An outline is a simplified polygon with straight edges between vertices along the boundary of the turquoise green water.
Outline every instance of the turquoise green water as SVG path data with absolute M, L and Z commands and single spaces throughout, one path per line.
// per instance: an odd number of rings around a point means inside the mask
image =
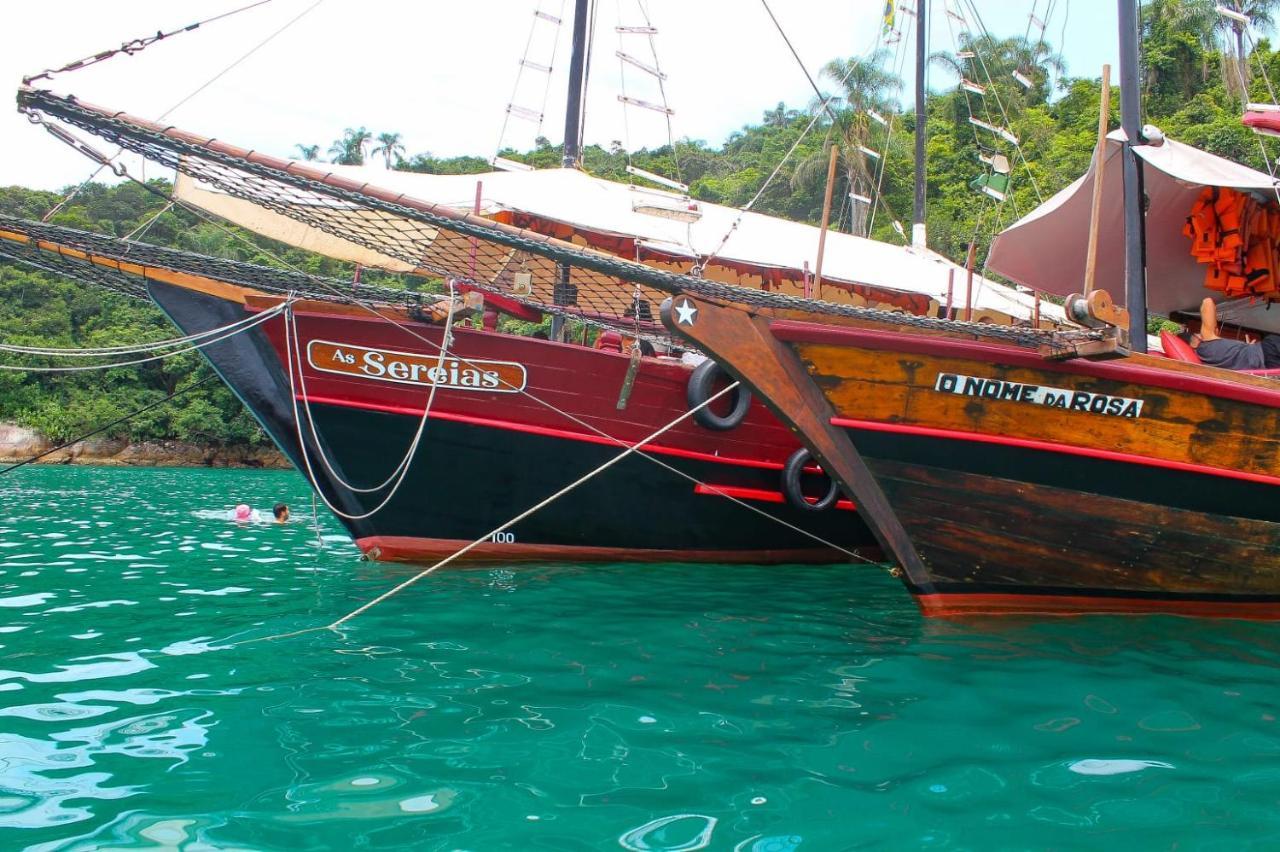
M 325 623 L 404 577 L 406 569 L 362 562 L 335 522 L 322 518 L 323 550 L 310 524 L 309 495 L 299 476 L 275 472 L 30 468 L 0 479 L 0 848 L 742 850 L 761 852 L 857 848 L 1275 848 L 1280 845 L 1280 626 L 1161 618 L 959 623 L 924 622 L 896 582 L 874 569 L 842 567 L 614 566 L 481 569 L 434 575 L 345 628 L 278 642 L 231 646 L 232 641 Z M 295 506 L 294 524 L 242 526 L 196 514 L 247 502 L 263 509 L 282 497 Z

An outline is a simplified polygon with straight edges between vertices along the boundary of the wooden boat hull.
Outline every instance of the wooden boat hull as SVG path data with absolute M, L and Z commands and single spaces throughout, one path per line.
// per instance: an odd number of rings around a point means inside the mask
M 818 394 L 818 418 L 804 426 L 805 440 L 839 475 L 841 446 L 864 465 L 869 477 L 859 484 L 856 472 L 840 478 L 868 506 L 866 489 L 882 495 L 891 522 L 901 525 L 902 578 L 927 615 L 1035 613 L 1164 613 L 1262 618 L 1280 618 L 1280 387 L 1270 380 L 1140 355 L 1105 361 L 1047 361 L 1028 348 L 872 323 L 840 327 L 787 319 L 767 319 L 701 300 L 703 329 L 685 330 L 765 396 L 784 394 L 797 371 L 773 370 L 768 363 L 791 359 Z M 764 360 L 737 346 L 749 325 L 766 334 L 784 355 Z
M 456 327 L 454 352 L 465 359 L 518 366 L 530 391 L 549 406 L 515 393 L 456 387 L 438 389 L 421 444 L 395 497 L 372 517 L 342 521 L 366 555 L 380 560 L 430 562 L 448 555 L 535 504 L 685 412 L 688 365 L 643 358 L 625 409 L 616 405 L 631 362 L 620 353 Z M 838 546 L 878 555 L 869 531 L 849 505 L 823 513 L 802 512 L 781 502 L 781 469 L 799 442 L 757 403 L 739 427 L 719 433 L 687 421 L 644 450 L 692 481 L 637 454 L 469 553 L 462 561 L 474 564 L 574 561 L 790 563 L 843 561 L 847 555 L 718 495 L 717 488 Z M 350 515 L 364 515 L 380 503 L 386 492 L 358 495 L 342 485 L 320 460 L 320 449 L 344 481 L 363 488 L 384 481 L 400 461 L 419 424 L 429 388 L 315 367 L 317 353 L 333 351 L 399 353 L 433 361 L 443 329 L 430 323 L 405 321 L 407 332 L 351 306 L 307 303 L 296 311 L 303 366 L 289 387 L 283 318 L 204 349 L 212 365 L 252 411 L 274 441 L 335 507 Z M 151 281 L 148 286 L 153 299 L 187 334 L 225 325 L 277 301 Z M 320 441 L 304 426 L 300 440 L 294 410 L 310 409 Z

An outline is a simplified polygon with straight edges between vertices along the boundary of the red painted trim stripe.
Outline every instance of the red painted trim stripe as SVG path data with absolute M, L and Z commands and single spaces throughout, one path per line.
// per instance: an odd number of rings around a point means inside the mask
M 1161 459 L 1133 454 L 1031 439 L 930 427 L 833 417 L 830 421 L 832 425 L 853 429 L 922 436 L 1016 447 L 1181 471 L 1280 486 L 1280 476 L 1276 476 Z
M 839 551 L 825 548 L 739 550 L 681 550 L 513 543 L 501 544 L 487 542 L 474 548 L 453 564 L 504 564 L 540 562 L 630 562 L 634 563 L 693 562 L 756 564 L 778 563 L 832 563 L 842 561 Z M 471 541 L 403 536 L 370 536 L 357 539 L 356 543 L 372 560 L 397 562 L 433 562 L 457 552 Z M 868 558 L 878 555 L 875 547 L 856 551 Z
M 775 338 L 790 343 L 827 344 L 879 351 L 898 351 L 907 354 L 921 354 L 986 362 L 996 365 L 1026 367 L 1050 372 L 1082 375 L 1130 384 L 1144 385 L 1223 398 L 1270 407 L 1280 407 L 1280 382 L 1274 390 L 1233 381 L 1233 372 L 1205 367 L 1207 371 L 1222 373 L 1221 377 L 1161 370 L 1157 368 L 1124 363 L 1125 358 L 1106 361 L 1046 361 L 1036 352 L 1006 345 L 801 322 L 780 320 L 772 323 L 769 329 Z
M 966 594 L 938 593 L 914 596 L 923 613 L 927 617 L 960 617 L 1030 615 L 1072 616 L 1134 614 L 1155 615 L 1162 614 L 1194 617 L 1280 620 L 1280 603 L 1273 601 L 1258 602 L 1144 598 L 1130 598 L 1082 595 Z
M 612 440 L 602 436 L 585 434 L 549 427 L 447 412 L 433 411 L 429 418 L 442 420 L 600 445 L 623 449 L 630 447 L 630 443 L 622 439 Z M 784 463 L 718 455 L 653 444 L 645 444 L 638 449 L 648 453 L 737 466 L 776 470 L 783 470 Z M 294 398 L 299 402 L 316 403 L 421 418 L 424 409 L 312 395 L 304 396 L 298 395 Z
M 713 496 L 728 496 L 746 500 L 753 500 L 778 504 L 785 503 L 785 496 L 780 492 L 766 490 L 723 485 L 709 485 L 700 483 L 695 486 L 694 494 Z M 855 511 L 856 507 L 852 501 L 842 498 L 837 500 L 834 508 L 851 511 Z

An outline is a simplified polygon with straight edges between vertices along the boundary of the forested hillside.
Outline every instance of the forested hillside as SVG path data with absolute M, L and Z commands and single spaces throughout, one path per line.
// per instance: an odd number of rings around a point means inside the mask
M 626 152 L 620 144 L 586 149 L 583 168 L 596 176 L 623 179 L 628 164 L 685 181 L 698 199 L 736 206 L 750 203 L 780 163 L 782 167 L 755 204 L 756 211 L 818 223 L 830 144 L 840 152 L 833 227 L 900 243 L 899 223 L 910 228 L 914 115 L 903 107 L 901 87 L 881 55 L 878 64 L 834 60 L 819 81 L 837 96 L 806 135 L 816 105 L 762 105 L 762 119 L 717 144 L 685 139 L 672 147 Z M 964 75 L 978 57 L 988 72 L 980 97 L 960 86 L 931 93 L 928 103 L 928 224 L 931 247 L 959 260 L 974 239 L 981 259 L 990 236 L 1076 178 L 1087 168 L 1097 128 L 1099 69 L 1067 69 L 1046 42 L 980 39 L 933 57 L 934 66 Z M 1144 119 L 1172 137 L 1263 170 L 1280 147 L 1243 128 L 1239 121 L 1244 101 L 1276 102 L 1268 81 L 1280 79 L 1280 65 L 1266 40 L 1252 46 L 1211 11 L 1213 5 L 1191 0 L 1151 0 L 1143 10 Z M 173 328 L 150 305 L 58 279 L 48 274 L 0 262 L 0 340 L 70 347 L 116 344 L 174 336 Z M 70 437 L 127 413 L 206 375 L 207 367 L 191 353 L 160 363 L 96 373 L 64 375 L 0 371 L 0 420 L 18 421 L 57 439 Z M 156 181 L 157 194 L 127 182 L 112 187 L 90 183 L 50 217 L 55 224 L 109 233 L 218 256 L 275 265 L 273 254 L 314 273 L 344 277 L 352 272 L 343 264 L 250 238 L 240 239 L 179 209 L 162 213 L 167 185 Z M 224 386 L 215 381 L 116 430 L 134 439 L 169 438 L 214 445 L 252 445 L 266 439 Z M 325 152 L 333 162 L 357 163 L 374 156 L 393 168 L 434 173 L 474 173 L 490 168 L 481 156 L 440 159 L 427 154 L 407 154 L 397 132 L 348 128 Z M 0 212 L 33 218 L 46 216 L 66 195 L 11 187 L 0 190 Z M 976 178 L 991 180 L 991 157 L 1006 156 L 1012 168 L 1003 202 L 973 186 Z M 560 148 L 542 139 L 532 151 L 504 151 L 503 156 L 539 167 L 559 166 Z M 1245 3 L 1259 24 L 1266 24 L 1273 3 Z M 293 156 L 321 160 L 321 145 L 301 143 Z M 971 117 L 1007 131 L 1019 144 L 972 123 Z M 1113 125 L 1118 124 L 1119 97 L 1113 93 Z M 872 199 L 870 205 L 850 202 L 850 193 Z

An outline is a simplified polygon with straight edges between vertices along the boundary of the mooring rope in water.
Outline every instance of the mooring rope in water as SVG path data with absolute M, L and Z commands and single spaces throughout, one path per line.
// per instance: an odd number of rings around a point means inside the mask
M 660 437 L 715 401 L 738 388 L 740 383 L 735 381 L 700 404 L 688 410 L 656 431 L 637 442 L 628 446 L 625 450 L 562 488 L 551 495 L 441 560 L 329 624 L 234 643 L 238 645 L 264 641 L 272 641 L 324 630 L 335 630 L 342 625 L 390 598 L 439 569 L 451 563 L 480 545 L 544 508 L 637 452 L 640 447 Z
M 253 328 L 280 314 L 287 305 L 292 305 L 291 300 L 247 320 L 241 320 L 216 330 L 218 336 L 176 350 L 138 359 L 72 367 L 40 367 L 32 366 L 0 365 L 0 370 L 16 372 L 49 373 L 62 373 L 85 372 L 151 363 L 201 349 L 230 338 Z
M 124 416 L 98 427 L 91 431 L 0 470 L 0 475 L 33 463 L 40 459 L 93 437 L 148 411 L 158 407 L 191 391 L 217 378 L 217 374 L 212 374 L 192 384 L 175 391 L 164 398 L 136 410 Z

